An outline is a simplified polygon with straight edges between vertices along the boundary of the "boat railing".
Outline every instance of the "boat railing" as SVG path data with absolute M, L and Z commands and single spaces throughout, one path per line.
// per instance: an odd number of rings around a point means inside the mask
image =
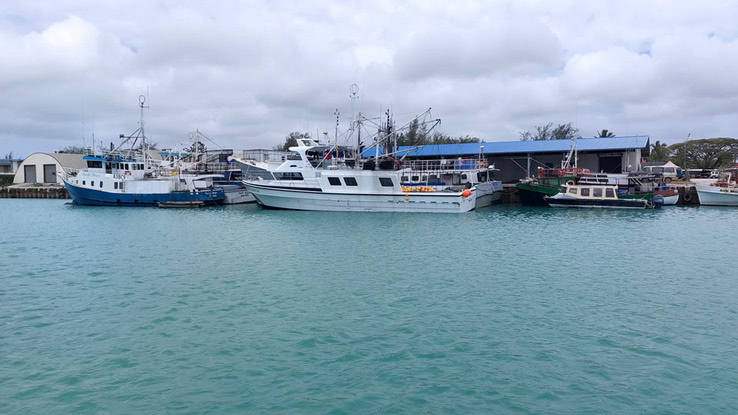
M 584 168 L 544 168 L 538 167 L 538 178 L 574 177 L 581 175 L 585 173 L 589 173 L 589 170 Z
M 415 171 L 425 171 L 429 172 L 440 171 L 453 171 L 472 170 L 486 168 L 488 167 L 486 160 L 464 159 L 460 159 L 458 160 L 407 160 L 403 161 L 402 168 L 409 168 Z

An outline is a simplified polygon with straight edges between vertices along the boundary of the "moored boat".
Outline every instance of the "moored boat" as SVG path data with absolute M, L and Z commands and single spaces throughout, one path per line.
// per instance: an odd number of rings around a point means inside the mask
M 62 178 L 74 204 L 104 206 L 147 206 L 154 207 L 163 202 L 195 202 L 199 204 L 210 205 L 222 204 L 225 198 L 224 191 L 213 186 L 213 181 L 223 176 L 211 174 L 180 174 L 180 171 L 153 160 L 151 156 L 144 132 L 143 112 L 145 99 L 142 95 L 139 99 L 141 111 L 140 127 L 116 148 L 102 154 L 87 155 L 83 157 L 88 167 L 77 171 L 65 170 L 62 174 Z M 134 144 L 140 140 L 141 148 L 122 150 L 123 146 L 128 143 Z
M 738 184 L 736 174 L 738 170 L 733 169 L 721 173 L 720 178 L 714 183 L 710 185 L 702 184 L 697 184 L 696 189 L 699 199 L 700 205 L 711 206 L 738 206 Z
M 558 194 L 551 196 L 547 196 L 543 199 L 552 207 L 596 208 L 640 209 L 650 208 L 655 206 L 654 202 L 643 198 L 618 198 L 618 187 L 613 185 L 605 185 L 577 184 L 572 181 L 563 185 Z
M 475 209 L 477 188 L 473 187 L 460 191 L 406 186 L 402 186 L 401 173 L 394 169 L 394 163 L 380 163 L 386 169 L 379 169 L 377 163 L 370 161 L 361 166 L 351 163 L 341 163 L 334 158 L 330 160 L 330 154 L 335 151 L 335 147 L 324 146 L 310 139 L 300 139 L 297 147 L 290 147 L 293 156 L 272 172 L 272 179 L 258 178 L 243 180 L 247 189 L 262 207 L 278 209 L 324 211 L 463 213 Z
M 528 206 L 548 206 L 548 204 L 543 197 L 556 195 L 560 190 L 561 186 L 570 181 L 575 181 L 583 174 L 590 171 L 582 168 L 538 168 L 537 177 L 522 180 L 517 185 L 517 189 L 521 204 Z
M 486 160 L 475 160 L 471 159 L 449 162 L 438 160 L 414 160 L 403 163 L 400 179 L 403 186 L 410 187 L 424 186 L 439 190 L 453 190 L 461 192 L 466 188 L 476 187 L 475 209 L 479 209 L 501 201 L 503 188 L 502 182 L 493 179 L 495 172 L 499 170 L 487 165 Z

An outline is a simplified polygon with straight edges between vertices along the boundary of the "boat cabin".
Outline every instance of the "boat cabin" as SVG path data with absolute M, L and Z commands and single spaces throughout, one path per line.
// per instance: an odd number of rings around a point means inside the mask
M 605 200 L 610 199 L 614 200 L 618 199 L 618 186 L 582 184 L 574 184 L 568 183 L 561 186 L 560 190 L 560 194 L 579 199 L 594 199 Z

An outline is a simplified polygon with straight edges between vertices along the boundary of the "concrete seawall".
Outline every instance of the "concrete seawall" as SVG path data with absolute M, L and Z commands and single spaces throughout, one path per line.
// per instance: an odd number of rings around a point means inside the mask
M 23 184 L 5 187 L 0 189 L 0 198 L 20 198 L 55 199 L 71 199 L 65 187 L 60 185 L 39 185 Z

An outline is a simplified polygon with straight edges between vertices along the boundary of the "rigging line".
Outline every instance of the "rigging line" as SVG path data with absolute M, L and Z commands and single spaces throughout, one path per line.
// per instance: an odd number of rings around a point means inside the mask
M 199 132 L 200 134 L 212 143 L 218 147 L 222 150 L 224 149 L 224 148 L 215 142 L 206 135 L 204 133 L 200 132 Z

